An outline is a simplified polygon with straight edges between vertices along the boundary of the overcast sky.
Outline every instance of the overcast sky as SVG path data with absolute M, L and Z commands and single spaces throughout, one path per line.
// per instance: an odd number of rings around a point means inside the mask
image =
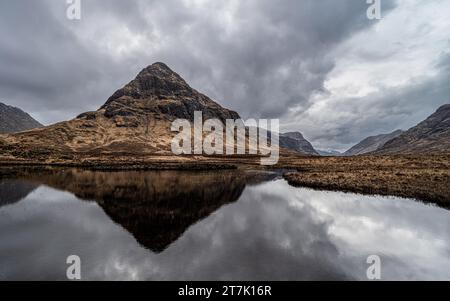
M 382 0 L 382 17 L 380 21 L 367 19 L 367 0 L 160 0 L 81 0 L 81 20 L 69 20 L 66 15 L 66 0 L 0 0 L 0 101 L 23 109 L 45 124 L 71 119 L 82 112 L 98 109 L 113 92 L 134 78 L 142 68 L 161 60 L 187 80 L 190 85 L 231 109 L 238 111 L 243 118 L 279 118 L 283 131 L 301 131 L 317 148 L 344 150 L 367 136 L 411 127 L 428 116 L 444 103 L 450 103 L 450 1 L 446 0 Z

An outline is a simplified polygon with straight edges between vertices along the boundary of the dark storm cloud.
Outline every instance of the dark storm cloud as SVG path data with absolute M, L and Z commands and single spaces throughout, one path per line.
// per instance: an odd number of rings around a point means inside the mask
M 21 107 L 42 121 L 48 123 L 71 118 L 83 111 L 95 109 L 103 102 L 106 96 L 123 83 L 130 76 L 125 68 L 118 62 L 114 62 L 112 57 L 106 56 L 91 45 L 82 42 L 76 32 L 68 28 L 69 21 L 65 17 L 66 6 L 64 1 L 4 1 L 0 2 L 0 38 L 2 42 L 0 46 L 0 100 Z M 130 17 L 129 25 L 137 22 Z
M 326 56 L 329 49 L 356 31 L 370 24 L 365 15 L 367 4 L 363 1 L 349 1 L 339 2 L 330 0 L 314 1 L 264 1 L 214 2 L 198 5 L 183 1 L 82 1 L 82 20 L 70 21 L 65 18 L 66 1 L 34 1 L 20 0 L 0 2 L 0 90 L 0 98 L 4 101 L 17 105 L 33 113 L 45 122 L 61 120 L 74 116 L 82 111 L 96 109 L 116 89 L 133 78 L 140 68 L 157 61 L 164 61 L 190 81 L 193 86 L 209 94 L 223 104 L 237 110 L 245 117 L 276 117 L 282 115 L 293 104 L 306 106 L 311 92 L 322 89 L 324 77 L 333 67 L 333 59 Z M 97 41 L 110 37 L 110 48 L 120 44 L 121 37 L 113 34 L 120 29 L 125 29 L 133 36 L 140 36 L 147 43 L 154 46 L 149 49 L 146 44 L 138 45 L 137 49 L 118 55 Z
M 310 94 L 314 91 L 323 89 L 324 78 L 334 66 L 334 59 L 327 56 L 329 50 L 335 45 L 354 32 L 371 24 L 366 17 L 367 6 L 364 1 L 285 1 L 281 3 L 272 1 L 240 1 L 233 14 L 232 25 L 224 26 L 220 19 L 221 13 L 209 15 L 196 14 L 188 29 L 175 39 L 169 39 L 168 47 L 163 49 L 162 56 L 167 56 L 169 62 L 178 67 L 198 87 L 221 102 L 240 112 L 243 117 L 280 117 L 293 105 L 307 106 Z M 181 54 L 177 46 L 181 43 L 186 51 Z

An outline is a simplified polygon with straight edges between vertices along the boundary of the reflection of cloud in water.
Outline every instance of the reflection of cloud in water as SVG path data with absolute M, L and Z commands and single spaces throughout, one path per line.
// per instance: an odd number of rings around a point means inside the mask
M 81 256 L 84 279 L 204 279 L 208 280 L 309 279 L 365 279 L 366 265 L 365 260 L 369 254 L 381 255 L 383 265 L 382 272 L 383 279 L 450 279 L 450 273 L 450 215 L 448 211 L 408 200 L 298 189 L 289 186 L 283 180 L 245 188 L 238 202 L 226 205 L 192 226 L 178 239 L 161 253 L 157 254 L 142 248 L 127 231 L 112 222 L 104 212 L 94 203 L 80 202 L 70 194 L 43 187 L 36 190 L 20 203 L 0 209 L 0 278 L 65 279 L 65 258 L 72 253 Z M 50 195 L 59 201 L 46 202 L 44 197 Z
M 450 279 L 450 216 L 449 211 L 436 207 L 400 198 L 373 197 L 353 194 L 313 191 L 315 190 L 289 188 L 288 194 L 282 182 L 276 185 L 266 186 L 267 191 L 280 195 L 285 195 L 290 207 L 307 206 L 311 219 L 328 225 L 327 230 L 330 240 L 336 245 L 344 260 L 341 266 L 351 274 L 358 270 L 361 272 L 354 277 L 363 278 L 365 274 L 365 266 L 360 264 L 371 254 L 379 255 L 383 262 L 383 273 L 384 279 Z

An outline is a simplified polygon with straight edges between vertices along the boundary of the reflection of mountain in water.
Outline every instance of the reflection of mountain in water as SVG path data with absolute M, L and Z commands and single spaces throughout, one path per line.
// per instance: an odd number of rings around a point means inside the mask
M 182 235 L 188 227 L 211 214 L 225 204 L 237 201 L 249 181 L 253 184 L 267 180 L 275 176 L 271 174 L 252 174 L 236 171 L 194 172 L 164 171 L 153 172 L 139 171 L 104 172 L 69 169 L 71 170 L 29 172 L 21 174 L 27 178 L 57 189 L 69 191 L 81 199 L 88 200 L 95 200 L 110 218 L 131 233 L 140 244 L 155 252 L 161 252 Z
M 0 182 L 0 207 L 7 205 L 13 204 L 23 199 L 34 190 L 37 188 L 37 185 L 25 182 L 8 179 L 2 179 Z

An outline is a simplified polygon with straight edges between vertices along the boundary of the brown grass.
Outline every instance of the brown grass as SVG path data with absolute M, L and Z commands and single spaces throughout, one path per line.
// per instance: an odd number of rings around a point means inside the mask
M 306 160 L 303 164 L 298 162 L 290 164 L 291 167 L 297 166 L 297 171 L 285 173 L 284 177 L 292 186 L 302 186 L 319 189 L 341 191 L 368 194 L 388 195 L 413 198 L 446 206 L 450 206 L 450 155 L 404 155 L 402 156 L 365 156 L 346 158 L 323 158 Z

